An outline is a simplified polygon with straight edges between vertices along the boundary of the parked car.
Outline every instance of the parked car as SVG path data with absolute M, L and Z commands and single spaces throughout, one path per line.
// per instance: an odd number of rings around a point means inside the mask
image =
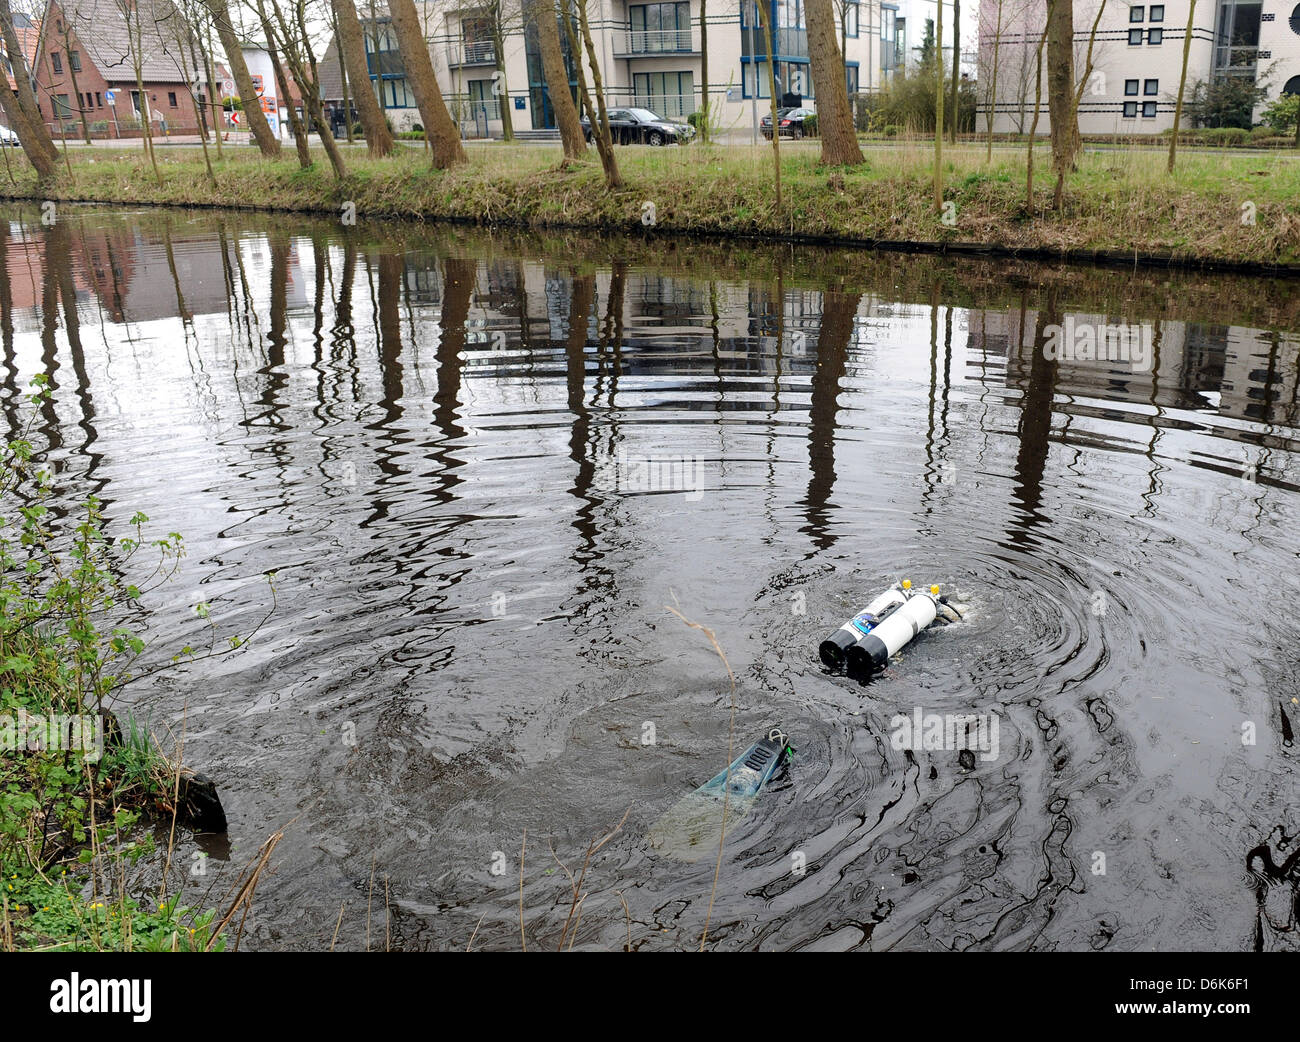
M 617 144 L 641 143 L 658 146 L 674 143 L 685 144 L 695 137 L 695 128 L 688 124 L 671 121 L 645 108 L 618 108 L 607 111 L 612 139 Z M 588 143 L 594 140 L 589 122 L 585 116 L 580 120 Z
M 19 146 L 19 141 L 17 134 L 5 127 L 0 125 L 0 145 Z
M 779 109 L 777 114 L 781 136 L 798 139 L 807 136 L 816 136 L 816 114 L 813 109 L 805 107 Z M 760 124 L 761 133 L 766 139 L 771 140 L 771 113 L 762 117 Z

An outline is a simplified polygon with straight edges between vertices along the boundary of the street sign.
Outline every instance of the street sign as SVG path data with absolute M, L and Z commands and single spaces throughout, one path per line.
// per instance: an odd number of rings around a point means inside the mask
M 261 99 L 261 109 L 264 113 L 271 114 L 277 111 L 274 97 L 270 96 L 263 96 Z
M 262 75 L 258 74 L 255 74 L 251 77 L 257 96 L 260 97 L 264 94 L 264 83 Z
M 110 106 L 115 106 L 115 91 L 109 90 L 104 92 L 104 98 L 106 103 Z
M 226 79 L 222 81 L 221 88 L 224 95 L 229 96 L 233 95 L 235 87 L 234 81 L 230 79 Z
M 235 111 L 230 114 L 230 121 L 232 125 L 238 127 L 242 125 L 242 113 L 238 111 Z

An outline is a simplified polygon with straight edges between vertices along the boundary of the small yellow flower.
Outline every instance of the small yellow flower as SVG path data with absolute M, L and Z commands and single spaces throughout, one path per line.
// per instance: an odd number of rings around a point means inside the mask
M 49 906 L 46 906 L 41 910 L 49 912 L 50 908 Z

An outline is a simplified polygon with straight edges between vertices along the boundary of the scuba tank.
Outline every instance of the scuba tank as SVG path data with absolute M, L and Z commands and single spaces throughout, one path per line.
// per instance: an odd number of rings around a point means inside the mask
M 819 654 L 823 663 L 834 671 L 844 669 L 847 652 L 873 629 L 880 621 L 906 601 L 902 588 L 896 585 L 877 597 L 819 645 Z
M 905 580 L 889 590 L 823 642 L 819 650 L 823 661 L 834 669 L 841 662 L 848 675 L 857 679 L 865 679 L 886 668 L 889 658 L 937 619 L 940 601 L 938 585 L 933 585 L 926 591 L 913 590 L 910 580 Z M 854 630 L 858 637 L 850 644 L 844 639 Z M 883 608 L 871 613 L 872 608 L 884 604 Z M 863 619 L 870 611 L 872 619 Z
M 772 728 L 768 733 L 767 737 L 753 744 L 725 770 L 699 788 L 697 792 L 720 796 L 726 794 L 739 797 L 751 797 L 756 795 L 778 769 L 795 751 L 781 728 Z

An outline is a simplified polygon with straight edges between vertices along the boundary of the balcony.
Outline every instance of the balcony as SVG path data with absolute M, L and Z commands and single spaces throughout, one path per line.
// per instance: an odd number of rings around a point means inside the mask
M 774 31 L 774 39 L 779 58 L 805 58 L 809 55 L 806 28 L 779 28 Z M 752 40 L 753 48 L 751 52 L 751 29 L 747 26 L 741 29 L 741 53 L 743 57 L 766 57 L 766 36 L 761 26 L 755 26 L 752 30 Z
M 615 37 L 614 52 L 616 58 L 655 57 L 665 55 L 690 55 L 699 53 L 693 29 L 687 28 L 676 30 L 655 30 L 627 29 Z
M 450 67 L 497 66 L 497 59 L 494 43 L 490 40 L 462 41 L 449 49 L 448 62 Z

